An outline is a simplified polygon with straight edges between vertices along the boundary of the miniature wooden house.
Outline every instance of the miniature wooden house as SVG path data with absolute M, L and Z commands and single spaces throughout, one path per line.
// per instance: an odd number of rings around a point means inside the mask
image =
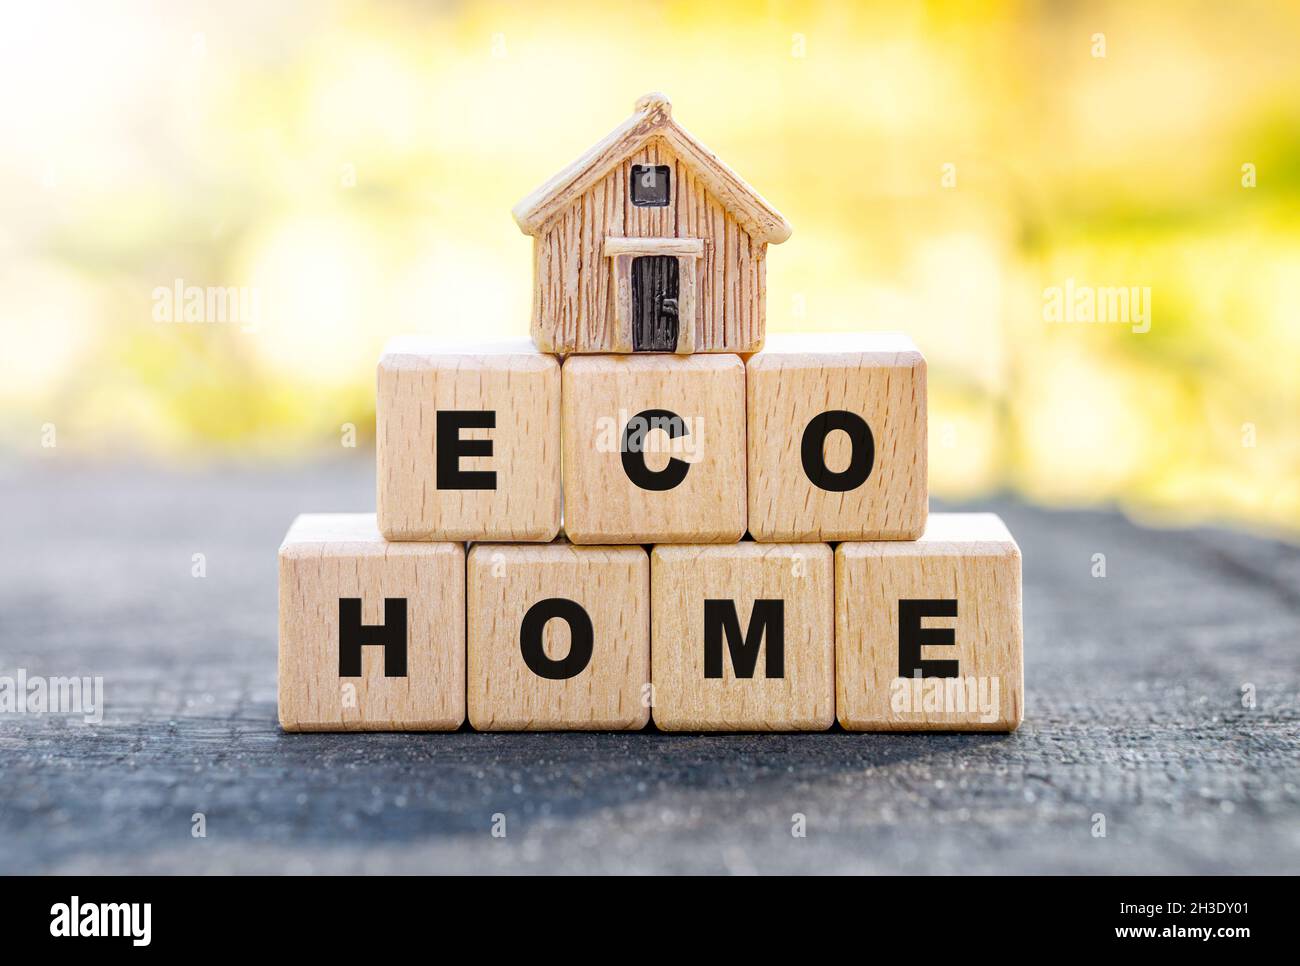
M 695 352 L 756 352 L 764 342 L 766 245 L 786 240 L 792 231 L 785 219 L 726 165 L 672 119 L 670 102 L 660 93 L 640 98 L 633 115 L 583 156 L 517 205 L 513 214 L 522 231 L 535 239 L 533 338 L 539 350 L 558 353 Z

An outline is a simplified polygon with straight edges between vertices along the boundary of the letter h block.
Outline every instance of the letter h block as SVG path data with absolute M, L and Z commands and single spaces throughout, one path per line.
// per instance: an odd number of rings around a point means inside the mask
M 826 730 L 834 721 L 833 555 L 827 544 L 757 544 L 749 541 L 727 546 L 658 545 L 652 551 L 652 647 L 653 721 L 665 731 L 771 731 Z
M 748 473 L 748 520 L 750 533 L 758 541 L 914 540 L 924 528 L 927 511 L 927 434 L 926 361 L 906 336 L 891 333 L 773 336 L 764 351 L 749 358 L 747 365 Z
M 543 730 L 626 730 L 643 728 L 649 721 L 650 621 L 650 575 L 648 554 L 642 546 L 576 547 L 562 540 L 544 545 L 475 544 L 469 553 L 467 569 L 468 619 L 468 714 L 472 727 L 486 731 Z
M 844 542 L 835 551 L 836 703 L 838 720 L 845 729 L 859 731 L 1012 731 L 1023 719 L 1023 655 L 1020 551 L 1004 524 L 995 514 L 932 514 L 919 541 Z
M 377 487 L 379 528 L 388 540 L 499 540 L 547 542 L 556 536 L 561 522 L 560 371 L 556 358 L 537 352 L 526 339 L 458 348 L 423 337 L 402 337 L 389 343 L 378 367 L 377 422 Z
M 722 543 L 740 540 L 746 528 L 744 365 L 736 355 L 569 356 L 563 364 L 564 532 L 574 544 L 679 543 Z
M 304 514 L 295 519 L 279 551 L 279 651 L 278 700 L 281 725 L 286 731 L 456 730 L 465 719 L 465 626 L 464 547 L 457 543 L 387 543 L 380 537 L 373 514 Z

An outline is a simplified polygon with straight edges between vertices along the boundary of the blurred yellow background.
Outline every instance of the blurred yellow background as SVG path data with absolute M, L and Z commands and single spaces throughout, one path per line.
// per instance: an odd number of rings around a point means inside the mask
M 362 448 L 373 433 L 374 365 L 384 340 L 402 332 L 523 336 L 531 302 L 531 242 L 512 223 L 510 206 L 623 120 L 641 93 L 666 90 L 678 119 L 769 199 L 795 225 L 792 240 L 769 251 L 769 330 L 906 329 L 930 358 L 931 479 L 934 495 L 960 500 L 1007 488 L 1049 505 L 1118 504 L 1152 519 L 1227 521 L 1295 536 L 1300 528 L 1300 6 L 1293 3 L 1012 3 L 853 4 L 181 2 L 97 4 L 11 5 L 0 38 L 0 315 L 5 337 L 0 362 L 1 445 L 12 462 L 70 452 L 84 458 L 293 460 L 347 445 L 354 424 Z M 1147 320 L 1070 324 L 1052 314 L 1083 291 L 1104 300 L 1118 290 L 1150 298 Z M 188 321 L 170 294 L 178 284 L 243 294 L 247 317 Z

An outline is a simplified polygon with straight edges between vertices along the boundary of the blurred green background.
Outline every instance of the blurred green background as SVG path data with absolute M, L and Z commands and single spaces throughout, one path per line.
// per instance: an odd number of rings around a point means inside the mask
M 1004 489 L 1053 505 L 1117 504 L 1151 521 L 1221 520 L 1296 538 L 1300 521 L 1300 5 L 1281 2 L 839 4 L 188 2 L 10 5 L 0 35 L 0 324 L 0 443 L 11 466 L 34 460 L 279 461 L 314 458 L 372 438 L 374 365 L 384 340 L 403 332 L 520 336 L 528 331 L 532 243 L 514 227 L 509 207 L 621 121 L 645 91 L 666 90 L 678 119 L 787 215 L 795 235 L 768 255 L 769 330 L 906 329 L 930 358 L 931 478 L 934 495 L 961 500 Z M 1149 324 L 1055 322 L 1051 306 L 1059 294 L 1122 288 L 1150 296 Z M 190 321 L 168 299 L 178 284 L 231 290 L 247 299 L 244 317 Z

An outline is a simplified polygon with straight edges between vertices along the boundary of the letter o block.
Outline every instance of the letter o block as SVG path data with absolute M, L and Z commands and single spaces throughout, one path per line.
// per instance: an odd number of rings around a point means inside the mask
M 727 546 L 658 545 L 652 550 L 652 648 L 653 716 L 656 726 L 667 731 L 785 731 L 829 729 L 834 720 L 834 667 L 833 556 L 826 544 L 760 544 L 745 542 Z
M 837 716 L 844 729 L 862 731 L 1012 731 L 1023 720 L 1021 554 L 1013 538 L 996 514 L 931 514 L 925 532 L 917 542 L 841 542 L 835 553 L 836 674 Z
M 764 351 L 749 358 L 747 365 L 748 463 L 748 522 L 753 539 L 764 542 L 839 540 L 914 540 L 923 531 L 928 510 L 926 362 L 909 338 L 891 333 L 771 336 Z
M 468 715 L 472 727 L 486 731 L 549 730 L 622 730 L 643 728 L 649 721 L 649 558 L 642 547 L 576 547 L 562 541 L 544 545 L 475 544 L 468 555 L 467 572 Z
M 279 551 L 279 647 L 278 702 L 280 722 L 286 731 L 456 730 L 465 720 L 464 547 L 457 543 L 387 544 L 378 533 L 374 514 L 304 514 L 295 519 Z
M 678 542 L 701 543 L 739 541 L 745 530 L 745 456 L 744 365 L 736 355 L 570 356 L 563 365 L 564 531 L 574 544 Z
M 537 352 L 526 339 L 458 348 L 422 336 L 392 340 L 379 362 L 377 406 L 377 486 L 379 527 L 388 540 L 474 540 L 549 541 L 557 535 L 561 519 L 560 406 L 560 368 L 555 357 Z

